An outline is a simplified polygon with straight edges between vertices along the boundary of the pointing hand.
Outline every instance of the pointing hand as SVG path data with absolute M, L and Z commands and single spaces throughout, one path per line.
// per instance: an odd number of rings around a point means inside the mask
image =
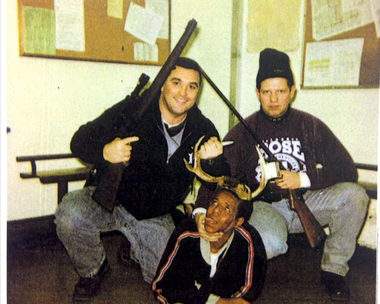
M 108 161 L 112 163 L 118 163 L 122 162 L 126 163 L 130 160 L 132 147 L 130 144 L 139 140 L 139 138 L 135 136 L 131 137 L 127 137 L 122 139 L 118 138 L 116 138 L 111 142 L 105 145 L 103 149 L 103 158 Z

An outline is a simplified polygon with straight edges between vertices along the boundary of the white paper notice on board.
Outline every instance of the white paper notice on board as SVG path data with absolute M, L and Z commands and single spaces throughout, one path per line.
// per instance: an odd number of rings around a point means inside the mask
M 83 0 L 54 0 L 55 22 L 55 43 L 56 49 L 68 50 L 75 51 L 85 51 L 84 26 L 84 13 Z
M 304 87 L 333 86 L 359 86 L 359 80 L 362 50 L 363 51 L 364 38 L 358 38 L 354 39 L 348 39 L 320 42 L 315 42 L 307 43 L 306 48 L 304 79 Z
M 163 17 L 152 12 L 132 2 L 131 1 L 128 11 L 125 24 L 124 30 L 128 32 L 134 36 L 151 45 L 154 45 L 159 33 L 163 23 Z
M 107 16 L 122 19 L 123 17 L 123 0 L 107 0 Z
M 163 17 L 163 23 L 159 32 L 158 37 L 159 38 L 168 39 L 169 37 L 169 4 L 168 0 L 145 0 L 145 5 L 146 9 L 151 11 Z
M 362 26 L 369 23 L 373 22 L 373 15 L 370 0 L 312 0 L 312 14 L 313 34 L 313 38 L 317 40 L 321 40 Z
M 134 43 L 134 60 L 139 61 L 150 61 L 157 62 L 158 60 L 158 49 L 157 45 L 152 45 L 145 43 L 141 42 L 138 42 Z

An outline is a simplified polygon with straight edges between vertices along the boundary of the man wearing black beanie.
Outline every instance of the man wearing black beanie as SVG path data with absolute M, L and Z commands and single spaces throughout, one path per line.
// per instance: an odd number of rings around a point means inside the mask
M 327 126 L 319 119 L 305 112 L 294 109 L 290 106 L 295 94 L 295 86 L 288 55 L 275 49 L 265 49 L 260 54 L 259 66 L 256 85 L 256 95 L 261 105 L 261 109 L 244 120 L 281 163 L 286 170 L 281 170 L 282 177 L 270 182 L 254 203 L 254 209 L 249 222 L 260 232 L 269 259 L 284 253 L 288 250 L 287 239 L 288 233 L 300 233 L 304 231 L 298 215 L 289 206 L 288 189 L 301 191 L 306 204 L 322 226 L 328 226 L 330 232 L 325 241 L 321 263 L 321 282 L 325 285 L 328 296 L 335 301 L 349 301 L 350 291 L 344 279 L 349 269 L 348 262 L 354 253 L 357 239 L 366 215 L 369 199 L 364 189 L 357 184 L 358 173 L 352 159 L 348 152 Z M 245 183 L 252 189 L 257 188 L 261 173 L 258 157 L 254 150 L 257 143 L 241 123 L 231 129 L 224 139 L 226 141 L 234 141 L 234 145 L 224 147 L 224 154 L 231 168 L 232 176 Z M 196 203 L 195 208 L 201 207 Z

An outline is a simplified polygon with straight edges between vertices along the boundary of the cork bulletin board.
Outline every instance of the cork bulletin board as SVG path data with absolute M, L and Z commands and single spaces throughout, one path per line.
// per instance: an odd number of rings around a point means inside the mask
M 370 5 L 376 2 L 367 0 L 355 2 L 356 7 L 344 7 L 348 2 L 337 0 L 306 0 L 306 18 L 303 54 L 302 88 L 370 88 L 379 87 L 380 57 L 379 9 Z
M 158 65 L 162 65 L 170 54 L 170 0 L 22 0 L 18 0 L 19 56 L 27 56 L 108 62 Z

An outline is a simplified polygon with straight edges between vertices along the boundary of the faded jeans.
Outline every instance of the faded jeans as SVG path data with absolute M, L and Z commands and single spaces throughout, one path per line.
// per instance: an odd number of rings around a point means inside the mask
M 76 270 L 81 277 L 90 277 L 96 274 L 106 258 L 106 254 L 100 237 L 100 233 L 118 230 L 123 233 L 131 244 L 131 258 L 136 262 L 140 264 L 144 280 L 150 284 L 154 277 L 162 254 L 166 246 L 168 240 L 175 227 L 170 214 L 159 217 L 139 221 L 128 212 L 124 207 L 120 206 L 115 207 L 112 213 L 109 212 L 94 201 L 91 197 L 95 187 L 85 187 L 85 188 L 67 193 L 58 207 L 55 214 L 58 236 L 64 245 Z
M 364 189 L 355 183 L 339 183 L 330 187 L 319 190 L 307 191 L 303 196 L 307 205 L 322 226 L 328 225 L 330 232 L 325 241 L 323 251 L 321 263 L 321 270 L 330 272 L 345 276 L 349 269 L 347 263 L 354 253 L 358 236 L 361 230 L 367 211 L 369 199 Z M 302 225 L 295 211 L 290 210 L 287 198 L 271 204 L 260 201 L 254 202 L 254 207 L 252 215 L 249 221 L 259 232 L 263 240 L 266 250 L 268 259 L 272 258 L 286 252 L 288 248 L 287 241 L 288 233 L 300 233 L 304 232 Z

